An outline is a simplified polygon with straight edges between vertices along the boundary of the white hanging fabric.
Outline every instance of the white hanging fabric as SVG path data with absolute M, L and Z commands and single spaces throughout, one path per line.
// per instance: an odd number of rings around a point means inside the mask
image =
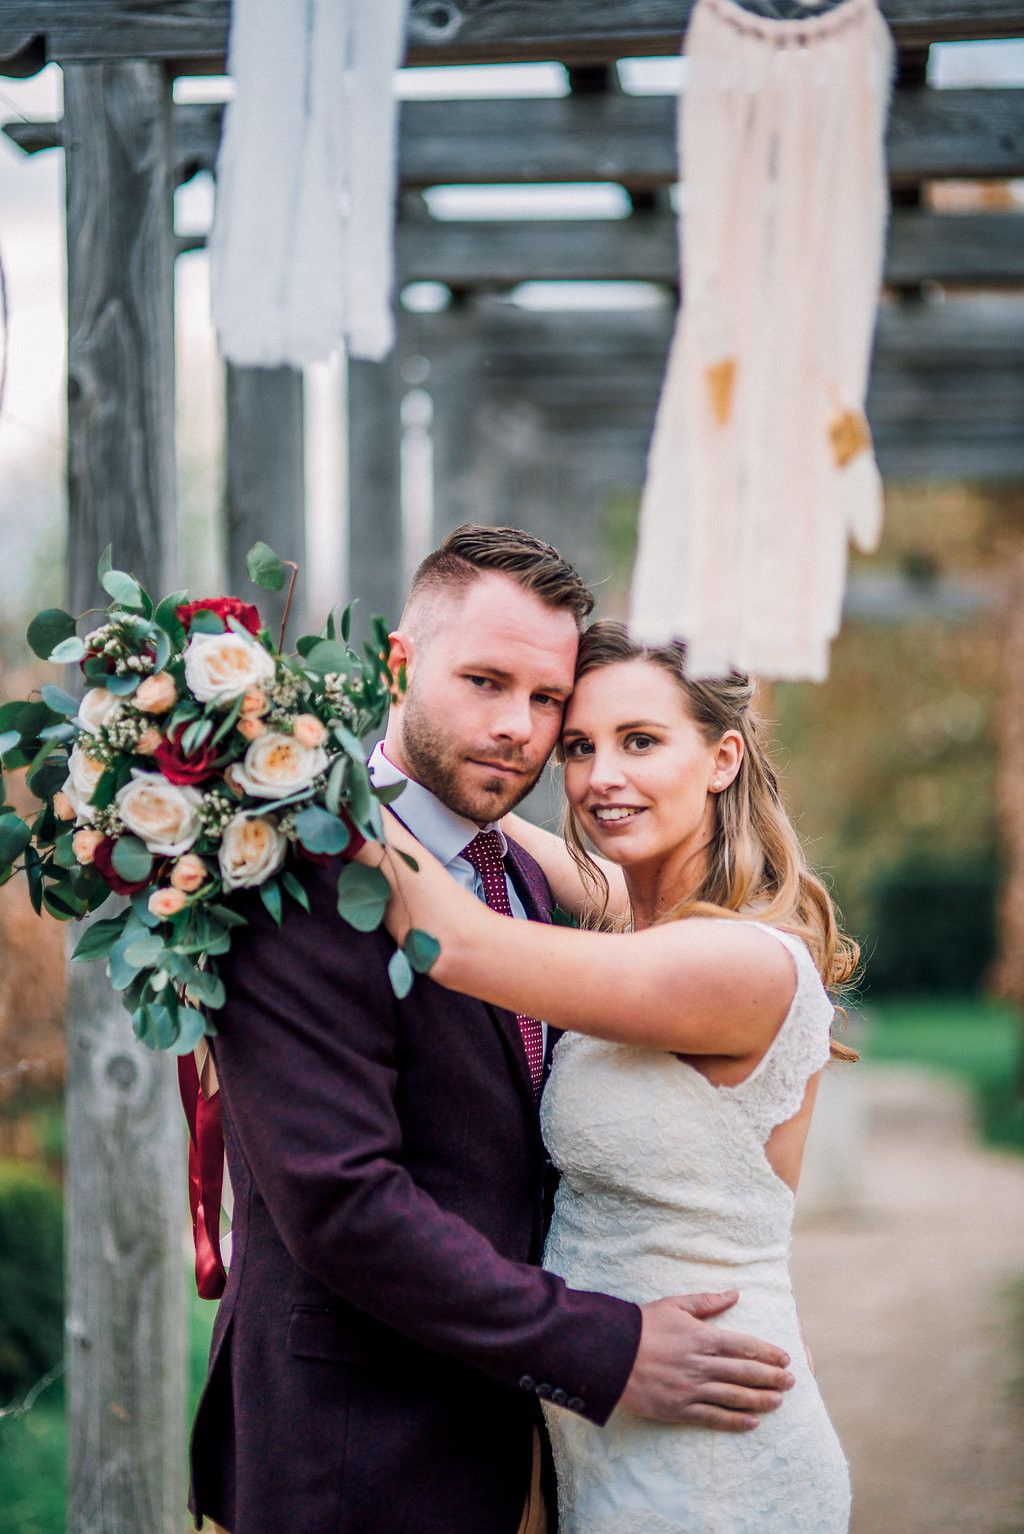
M 875 315 L 882 280 L 888 195 L 884 158 L 884 131 L 892 74 L 892 40 L 874 0 L 846 0 L 828 13 L 801 20 L 771 20 L 752 15 L 731 0 L 697 0 L 685 43 L 688 65 L 680 106 L 682 306 L 679 313 L 650 450 L 631 597 L 630 628 L 643 641 L 685 640 L 691 676 L 723 675 L 734 669 L 782 679 L 825 679 L 830 641 L 839 630 L 849 537 L 869 552 L 881 532 L 882 492 L 864 411 Z
M 213 315 L 224 357 L 242 366 L 301 365 L 326 358 L 344 345 L 353 356 L 378 360 L 394 345 L 392 308 L 397 112 L 392 78 L 404 50 L 407 0 L 232 0 L 228 65 L 236 90 L 227 107 L 216 173 L 216 209 L 210 244 Z

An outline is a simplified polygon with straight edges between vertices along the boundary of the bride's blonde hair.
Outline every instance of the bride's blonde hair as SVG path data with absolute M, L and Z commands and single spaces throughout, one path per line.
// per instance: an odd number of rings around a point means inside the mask
M 826 987 L 834 994 L 851 981 L 859 961 L 859 945 L 841 930 L 835 907 L 824 884 L 807 866 L 800 843 L 781 800 L 776 772 L 765 745 L 763 725 L 751 707 L 755 687 L 748 677 L 735 673 L 726 678 L 696 681 L 685 676 L 685 646 L 679 643 L 653 648 L 632 641 L 622 624 L 601 620 L 581 635 L 575 679 L 609 665 L 643 659 L 671 674 L 685 698 L 688 712 L 709 745 L 717 742 L 728 730 L 739 732 L 745 748 L 735 779 L 715 797 L 715 828 L 707 850 L 706 870 L 698 888 L 661 918 L 666 921 L 697 915 L 751 917 L 794 933 L 806 943 Z M 567 845 L 595 902 L 597 924 L 603 922 L 609 898 L 608 884 L 601 869 L 588 854 L 577 818 L 567 805 L 564 830 Z M 833 1056 L 856 1060 L 855 1051 L 833 1039 Z

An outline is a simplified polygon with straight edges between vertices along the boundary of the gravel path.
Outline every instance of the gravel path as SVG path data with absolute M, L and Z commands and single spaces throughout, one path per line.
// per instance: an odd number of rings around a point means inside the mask
M 983 1150 L 973 1142 L 966 1101 L 954 1085 L 915 1070 L 856 1068 L 866 1131 L 852 1209 L 840 1215 L 809 1211 L 798 1228 L 793 1249 L 793 1284 L 825 1399 L 851 1463 L 854 1492 L 853 1534 L 1024 1534 L 1024 1342 L 1009 1291 L 1024 1279 L 1024 1159 Z M 828 1100 L 820 1102 L 827 1128 Z

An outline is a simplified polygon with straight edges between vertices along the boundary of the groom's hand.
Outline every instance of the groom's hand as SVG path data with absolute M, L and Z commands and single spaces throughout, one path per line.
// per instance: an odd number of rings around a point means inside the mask
M 634 1366 L 619 1404 L 633 1413 L 658 1420 L 688 1422 L 723 1431 L 742 1432 L 758 1427 L 758 1415 L 777 1409 L 795 1380 L 787 1370 L 790 1358 L 782 1349 L 750 1336 L 706 1324 L 708 1319 L 729 1309 L 739 1297 L 735 1290 L 727 1293 L 671 1297 L 642 1305 L 642 1334 Z

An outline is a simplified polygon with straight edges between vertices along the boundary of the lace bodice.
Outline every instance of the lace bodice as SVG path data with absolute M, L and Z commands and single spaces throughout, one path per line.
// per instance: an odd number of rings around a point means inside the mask
M 765 927 L 791 953 L 797 973 L 793 1002 L 769 1050 L 743 1083 L 717 1088 L 693 1067 L 671 1055 L 568 1034 L 558 1044 L 541 1111 L 545 1142 L 562 1175 L 544 1264 L 578 1288 L 609 1292 L 640 1303 L 666 1295 L 737 1288 L 742 1298 L 721 1324 L 770 1339 L 788 1350 L 799 1382 L 781 1409 L 750 1435 L 735 1436 L 648 1422 L 617 1409 L 604 1430 L 553 1407 L 547 1410 L 560 1480 L 562 1534 L 762 1534 L 839 1534 L 847 1528 L 849 1493 L 846 1465 L 805 1362 L 787 1270 L 794 1197 L 765 1158 L 765 1145 L 774 1127 L 793 1117 L 803 1102 L 808 1079 L 827 1062 L 833 1010 L 807 950 L 796 937 Z

